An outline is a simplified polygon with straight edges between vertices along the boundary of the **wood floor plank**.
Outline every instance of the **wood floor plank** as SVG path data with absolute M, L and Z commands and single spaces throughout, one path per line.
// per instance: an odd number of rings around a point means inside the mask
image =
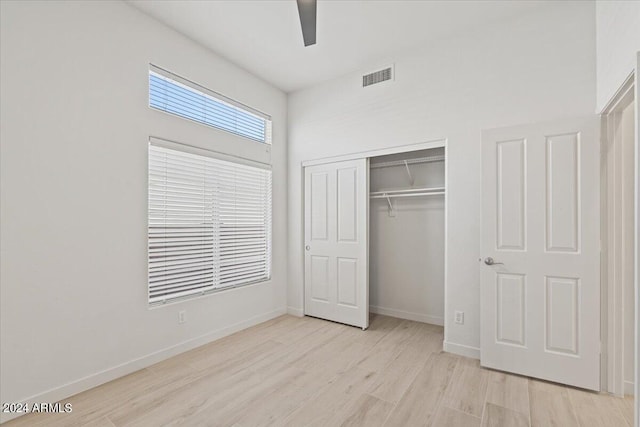
M 442 345 L 442 337 L 433 335 L 428 344 L 420 342 L 414 342 L 408 343 L 400 348 L 383 372 L 378 383 L 370 390 L 370 394 L 383 400 L 396 403 L 400 400 L 426 362 L 433 353 L 439 353 Z
M 65 399 L 61 403 L 71 403 L 73 410 L 70 414 L 44 413 L 32 413 L 3 424 L 15 427 L 27 426 L 32 427 L 38 427 L 42 426 L 51 427 L 83 426 L 101 419 L 113 408 L 123 405 L 129 400 L 140 394 L 144 394 L 153 389 L 158 378 L 146 368 Z
M 370 351 L 357 362 L 357 366 L 363 369 L 377 371 L 382 371 L 406 345 L 418 328 L 415 322 L 403 320 L 399 324 L 377 341 Z
M 317 372 L 305 372 L 299 377 L 294 379 L 288 383 L 270 393 L 265 393 L 261 399 L 257 399 L 249 406 L 245 406 L 241 411 L 240 416 L 234 425 L 241 427 L 275 426 L 280 425 L 299 408 L 309 401 L 322 389 L 329 383 L 327 376 Z M 317 388 L 308 386 L 313 383 Z
M 567 392 L 566 387 L 536 380 L 530 380 L 529 383 L 530 408 L 531 412 L 531 427 L 570 427 L 579 426 Z
M 567 386 L 560 384 L 552 382 L 531 378 L 530 378 L 528 383 L 529 387 L 529 390 L 541 391 L 550 393 L 555 394 L 560 394 L 562 395 L 567 394 Z
M 90 422 L 84 424 L 84 427 L 115 427 L 115 424 L 112 423 L 108 417 L 105 416 Z
M 236 365 L 228 364 L 226 371 L 214 366 L 211 373 L 202 372 L 196 378 L 186 378 L 172 385 L 163 386 L 144 394 L 137 396 L 126 403 L 114 409 L 107 415 L 117 426 L 124 425 L 154 425 L 166 418 L 185 419 L 202 408 L 212 405 L 222 400 L 231 399 L 245 390 L 253 388 L 261 380 L 251 372 L 249 368 L 256 363 L 256 357 L 268 357 L 269 353 L 278 354 L 282 349 L 282 344 L 272 342 L 272 346 L 268 352 L 265 346 L 263 354 L 238 360 Z
M 335 335 L 339 333 L 344 329 L 349 328 L 348 326 L 332 322 L 325 321 L 310 317 L 305 317 L 300 319 L 300 324 L 293 328 L 283 331 L 273 338 L 273 340 L 287 345 L 295 345 L 302 340 L 308 339 L 310 335 L 318 336 L 329 335 Z
M 343 427 L 349 427 L 362 426 L 373 427 L 382 426 L 387 417 L 395 405 L 367 394 L 363 394 L 345 413 L 345 420 L 340 425 Z
M 612 400 L 619 399 L 615 397 L 572 388 L 568 388 L 567 390 L 570 401 L 573 407 L 579 423 L 581 426 L 606 427 L 622 427 L 627 425 L 627 422 L 618 408 Z
M 189 384 L 189 388 L 184 388 L 173 390 L 169 393 L 161 393 L 148 398 L 142 398 L 140 402 L 118 408 L 114 408 L 113 413 L 108 416 L 116 426 L 139 426 L 179 424 L 189 419 L 202 408 L 207 407 L 226 399 L 232 399 L 246 390 L 256 386 L 259 382 L 248 372 L 243 372 L 230 377 L 219 380 L 207 376 L 201 380 Z
M 481 418 L 441 405 L 438 410 L 434 419 L 429 425 L 435 427 L 445 426 L 448 427 L 480 427 L 481 423 Z
M 338 375 L 328 384 L 309 402 L 301 407 L 296 411 L 285 421 L 284 425 L 295 427 L 302 426 L 319 426 L 332 425 L 331 420 L 339 419 L 342 415 L 371 385 L 375 381 L 376 373 L 372 371 L 365 370 L 358 367 L 355 367 L 341 374 Z
M 616 398 L 611 401 L 613 405 L 617 407 L 619 411 L 628 424 L 629 426 L 633 426 L 634 420 L 634 400 L 633 396 L 626 396 L 624 397 Z
M 408 389 L 390 414 L 385 424 L 390 427 L 399 426 L 427 426 L 434 417 L 443 395 L 448 386 L 458 361 L 458 357 L 443 352 L 431 355 Z
M 522 413 L 528 418 L 530 413 L 528 385 L 528 379 L 525 377 L 517 376 L 495 371 L 490 371 L 486 400 L 489 403 Z
M 327 325 L 322 325 L 314 331 L 309 332 L 303 337 L 298 338 L 294 343 L 286 344 L 282 344 L 287 351 L 277 352 L 271 354 L 252 365 L 251 369 L 257 371 L 276 372 L 290 366 L 295 366 L 300 368 L 300 365 L 304 365 L 304 361 L 309 358 L 317 351 L 325 346 L 330 345 L 336 337 L 343 333 L 344 329 L 344 325 L 337 325 L 341 328 L 332 327 L 336 324 L 325 322 Z M 333 377 L 334 373 L 327 370 L 316 370 Z
M 383 336 L 394 329 L 404 321 L 402 319 L 386 316 L 375 314 L 370 315 L 370 323 L 369 327 L 366 331 L 370 337 L 372 339 L 377 341 Z
M 276 399 L 278 395 L 287 395 L 286 389 L 290 391 L 291 385 L 304 379 L 307 373 L 295 367 L 289 367 L 279 372 L 263 375 L 254 372 L 255 383 L 249 388 L 243 387 L 235 392 L 229 398 L 212 400 L 210 404 L 204 405 L 192 412 L 184 422 L 166 424 L 170 425 L 197 425 L 230 426 L 239 423 L 244 414 L 253 407 L 258 408 L 272 399 Z
M 517 411 L 499 406 L 491 403 L 486 403 L 482 419 L 482 427 L 529 427 L 529 416 Z
M 460 358 L 448 387 L 443 398 L 443 405 L 477 417 L 481 417 L 485 402 L 485 399 L 489 381 L 490 371 L 480 368 L 479 361 L 467 358 Z
M 335 374 L 342 372 L 348 369 L 361 359 L 371 352 L 375 342 L 368 342 L 360 338 L 367 333 L 355 328 L 346 328 L 323 345 L 315 348 L 314 351 L 306 352 L 305 355 L 294 362 L 297 367 L 304 370 L 313 371 L 329 371 Z
M 272 353 L 277 353 L 286 347 L 284 345 L 275 341 L 270 340 L 256 342 L 253 346 L 249 346 L 239 351 L 234 351 L 232 355 L 225 355 L 223 350 L 216 349 L 211 351 L 209 357 L 201 357 L 196 360 L 188 360 L 184 362 L 185 366 L 174 370 L 178 371 L 183 370 L 189 375 L 193 370 L 199 375 L 211 375 L 217 372 L 223 373 L 228 375 L 252 365 L 263 358 Z M 167 372 L 158 372 L 158 368 L 155 365 L 149 368 L 160 375 L 167 375 Z

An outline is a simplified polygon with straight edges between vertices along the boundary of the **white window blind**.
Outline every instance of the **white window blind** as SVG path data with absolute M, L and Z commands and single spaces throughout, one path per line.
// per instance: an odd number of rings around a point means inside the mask
M 271 259 L 271 229 L 272 179 L 270 170 L 215 158 L 150 143 L 149 150 L 148 255 L 149 303 L 161 303 L 169 300 L 270 279 Z
M 149 75 L 149 106 L 156 109 L 236 134 L 243 137 L 263 143 L 271 144 L 271 118 L 267 115 L 170 72 L 150 64 Z

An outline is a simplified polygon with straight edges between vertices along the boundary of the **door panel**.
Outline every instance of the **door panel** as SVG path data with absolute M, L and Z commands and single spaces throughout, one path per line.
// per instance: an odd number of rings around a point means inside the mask
M 498 342 L 519 345 L 525 345 L 525 329 L 526 315 L 525 311 L 526 303 L 525 276 L 517 274 L 504 274 L 496 273 L 497 285 L 496 291 L 497 331 L 496 337 Z
M 352 160 L 305 167 L 305 314 L 364 328 L 368 327 L 368 198 L 369 191 L 367 159 Z
M 574 134 L 552 136 L 546 137 L 546 235 L 546 249 L 550 252 L 564 252 L 575 253 L 579 251 L 579 244 L 578 240 L 580 227 L 579 218 L 580 174 L 578 161 L 579 157 L 579 134 Z
M 312 239 L 317 240 L 327 240 L 328 236 L 328 176 L 326 172 L 320 172 L 310 174 L 310 183 L 312 196 L 310 210 L 311 208 L 311 231 Z
M 357 306 L 358 282 L 357 280 L 358 260 L 349 258 L 337 258 L 338 268 L 338 304 L 355 307 Z
M 329 283 L 330 279 L 329 266 L 329 257 L 324 256 L 310 255 L 311 279 L 311 298 L 316 301 L 329 303 Z
M 525 200 L 526 178 L 525 162 L 526 148 L 524 140 L 502 141 L 497 143 L 497 204 L 497 228 L 496 245 L 498 249 L 513 250 L 525 250 L 525 220 L 526 204 Z
M 482 162 L 482 258 L 491 257 L 494 264 L 481 266 L 481 362 L 483 366 L 595 390 L 599 389 L 600 352 L 599 213 L 599 131 L 597 117 L 577 119 L 483 131 Z
M 545 311 L 546 341 L 545 350 L 559 352 L 576 355 L 578 352 L 579 339 L 578 328 L 579 321 L 578 304 L 579 295 L 578 297 L 579 280 L 575 278 L 546 277 L 546 304 Z
M 338 206 L 338 241 L 343 242 L 355 242 L 357 238 L 358 209 L 357 208 L 357 168 L 345 168 L 338 170 L 337 174 Z

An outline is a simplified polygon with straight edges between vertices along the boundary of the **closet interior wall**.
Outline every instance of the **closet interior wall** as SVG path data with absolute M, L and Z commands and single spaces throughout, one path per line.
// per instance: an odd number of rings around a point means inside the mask
M 444 325 L 445 208 L 445 173 L 444 148 L 431 149 L 370 158 L 370 194 L 378 196 L 370 198 L 370 246 L 369 263 L 370 285 L 370 312 L 428 323 Z M 439 189 L 430 195 L 385 198 L 379 193 L 391 190 L 402 190 L 398 194 L 412 193 L 408 189 Z M 419 163 L 414 160 L 426 157 L 440 160 Z M 399 165 L 379 167 L 390 162 Z

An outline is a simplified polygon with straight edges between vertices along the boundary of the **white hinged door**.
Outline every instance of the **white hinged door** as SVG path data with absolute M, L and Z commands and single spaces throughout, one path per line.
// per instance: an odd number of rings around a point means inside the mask
M 600 257 L 599 253 L 600 205 L 599 123 L 597 116 L 483 131 L 482 153 L 481 320 L 481 364 L 487 367 L 594 390 L 600 390 Z

